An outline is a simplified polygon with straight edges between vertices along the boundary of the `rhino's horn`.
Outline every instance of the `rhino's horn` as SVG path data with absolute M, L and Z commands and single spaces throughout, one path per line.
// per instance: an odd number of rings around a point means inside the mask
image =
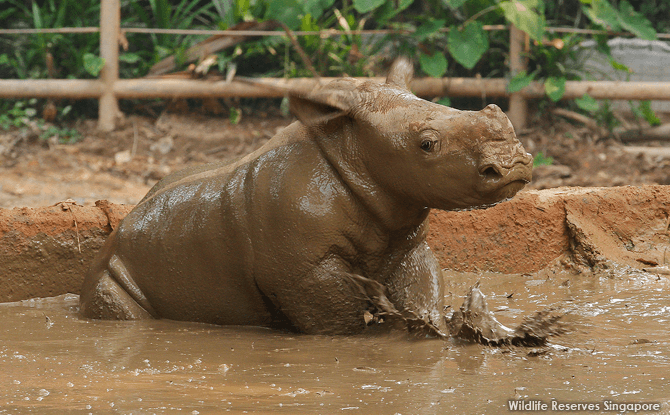
M 410 83 L 413 77 L 414 68 L 412 63 L 407 57 L 398 57 L 393 63 L 387 77 L 386 84 L 410 91 Z

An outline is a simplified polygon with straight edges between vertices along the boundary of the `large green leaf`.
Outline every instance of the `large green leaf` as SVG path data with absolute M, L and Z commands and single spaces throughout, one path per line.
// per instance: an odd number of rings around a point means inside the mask
M 641 114 L 650 125 L 651 126 L 657 126 L 661 124 L 661 120 L 657 116 L 655 112 L 651 108 L 651 103 L 648 99 L 644 101 L 640 101 L 639 106 L 639 111 Z
M 465 26 L 461 32 L 454 26 L 451 27 L 448 39 L 448 49 L 452 57 L 459 63 L 468 69 L 472 69 L 475 65 L 489 48 L 488 34 L 484 31 L 482 22 L 472 21 Z
M 629 31 L 639 37 L 648 40 L 656 40 L 657 36 L 656 32 L 652 26 L 651 22 L 642 15 L 634 10 L 632 6 L 626 1 L 622 1 L 619 6 L 619 21 L 624 29 Z
M 507 87 L 507 92 L 512 93 L 517 92 L 521 90 L 530 84 L 533 80 L 535 76 L 535 73 L 527 74 L 526 71 L 521 71 L 515 76 L 511 79 Z
M 556 102 L 562 98 L 565 92 L 565 85 L 566 79 L 563 77 L 548 77 L 545 83 L 545 92 L 552 101 Z
M 630 73 L 634 72 L 626 65 L 613 59 L 614 58 L 610 58 L 610 65 L 616 70 L 624 71 Z
M 360 13 L 366 13 L 374 10 L 380 6 L 385 3 L 386 0 L 353 0 L 353 5 L 356 10 Z
M 600 106 L 598 102 L 588 94 L 584 94 L 583 96 L 574 100 L 578 107 L 583 110 L 589 112 L 594 112 L 598 110 Z
M 300 3 L 296 0 L 269 0 L 265 17 L 269 19 L 273 19 L 281 22 L 293 30 L 297 29 L 301 24 L 299 16 L 302 14 L 302 8 Z
M 447 61 L 443 53 L 436 52 L 432 56 L 424 53 L 420 53 L 419 60 L 420 66 L 423 71 L 430 76 L 438 78 L 442 77 L 446 73 L 447 67 Z
M 440 19 L 434 20 L 432 19 L 420 25 L 414 33 L 414 37 L 420 42 L 425 40 L 429 36 L 434 33 L 435 33 L 444 27 L 446 21 L 444 19 Z
M 607 0 L 592 0 L 590 3 L 590 8 L 583 4 L 582 9 L 587 16 L 593 23 L 603 27 L 603 28 L 613 30 L 615 31 L 620 29 L 619 14 L 610 4 Z
M 541 41 L 544 34 L 546 24 L 544 14 L 536 12 L 534 9 L 542 10 L 542 3 L 537 0 L 510 0 L 501 2 L 499 5 L 503 11 L 505 18 L 514 25 L 528 34 L 533 39 L 537 41 Z
M 83 65 L 85 70 L 91 75 L 97 77 L 104 66 L 106 60 L 102 58 L 91 53 L 85 53 L 83 56 Z
M 125 53 L 121 54 L 118 56 L 118 60 L 127 63 L 135 63 L 141 60 L 141 56 L 136 53 L 130 52 Z
M 382 7 L 378 8 L 376 12 L 375 20 L 379 22 L 385 22 L 390 19 L 391 19 L 401 12 L 408 8 L 412 4 L 414 0 L 401 0 L 398 2 L 395 0 L 386 0 Z
M 305 0 L 302 5 L 304 11 L 309 14 L 315 19 L 319 18 L 323 15 L 324 11 L 332 7 L 335 1 L 336 0 Z

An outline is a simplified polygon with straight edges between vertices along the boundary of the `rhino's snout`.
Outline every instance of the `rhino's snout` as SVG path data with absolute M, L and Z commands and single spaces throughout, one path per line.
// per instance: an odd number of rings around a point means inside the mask
M 532 176 L 532 155 L 525 152 L 521 152 L 509 163 L 504 164 L 500 162 L 491 162 L 483 164 L 479 169 L 479 173 L 486 182 L 501 182 L 505 184 L 515 181 L 520 181 L 526 183 L 530 183 Z

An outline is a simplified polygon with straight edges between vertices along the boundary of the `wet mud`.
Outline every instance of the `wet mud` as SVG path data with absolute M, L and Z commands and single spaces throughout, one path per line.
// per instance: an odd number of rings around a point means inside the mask
M 495 347 L 453 339 L 416 339 L 400 331 L 372 336 L 309 336 L 251 327 L 229 327 L 164 320 L 108 321 L 82 319 L 77 312 L 78 296 L 71 294 L 0 304 L 0 413 L 219 413 L 225 411 L 236 413 L 505 413 L 510 399 L 572 402 L 646 402 L 659 402 L 663 413 L 670 412 L 670 311 L 669 230 L 670 194 L 666 185 L 604 189 L 556 189 L 522 194 L 510 201 L 483 211 L 437 213 L 431 217 L 430 244 L 444 268 L 446 314 L 453 319 L 476 282 L 495 321 L 514 330 L 540 311 L 559 311 L 569 331 L 536 346 L 517 347 L 514 342 L 491 342 Z M 119 205 L 89 207 L 58 205 L 44 208 L 0 210 L 0 292 L 3 301 L 78 291 L 84 271 L 107 234 L 132 207 Z M 364 291 L 374 297 L 375 289 Z
M 299 335 L 252 327 L 228 327 L 160 320 L 122 322 L 87 320 L 78 315 L 76 294 L 0 304 L 0 413 L 140 413 L 167 412 L 192 413 L 383 413 L 505 413 L 510 399 L 568 402 L 633 402 L 661 402 L 663 411 L 670 409 L 670 340 L 670 304 L 667 299 L 668 276 L 627 268 L 616 271 L 586 273 L 545 270 L 531 274 L 463 273 L 445 272 L 445 303 L 458 310 L 469 288 L 478 281 L 492 313 L 502 324 L 513 328 L 538 310 L 559 308 L 568 311 L 564 318 L 574 329 L 540 347 L 490 346 L 454 341 L 410 339 L 401 334 L 371 336 L 339 336 Z

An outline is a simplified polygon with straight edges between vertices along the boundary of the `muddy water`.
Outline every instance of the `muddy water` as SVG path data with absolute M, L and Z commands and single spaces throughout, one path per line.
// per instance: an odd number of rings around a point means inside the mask
M 257 328 L 224 327 L 168 321 L 116 322 L 84 320 L 77 315 L 77 296 L 69 295 L 0 305 L 0 413 L 204 413 L 235 412 L 432 414 L 437 413 L 505 413 L 509 399 L 599 403 L 603 410 L 605 402 L 660 402 L 664 412 L 670 411 L 670 301 L 667 294 L 670 283 L 667 277 L 641 273 L 620 273 L 613 276 L 552 274 L 544 273 L 531 275 L 451 274 L 447 280 L 447 303 L 459 307 L 469 286 L 479 279 L 483 293 L 488 294 L 489 305 L 500 321 L 513 327 L 521 318 L 545 307 L 558 306 L 571 312 L 567 317 L 576 330 L 541 348 L 495 348 L 434 340 L 415 341 L 399 335 L 392 337 L 335 337 L 298 335 Z

